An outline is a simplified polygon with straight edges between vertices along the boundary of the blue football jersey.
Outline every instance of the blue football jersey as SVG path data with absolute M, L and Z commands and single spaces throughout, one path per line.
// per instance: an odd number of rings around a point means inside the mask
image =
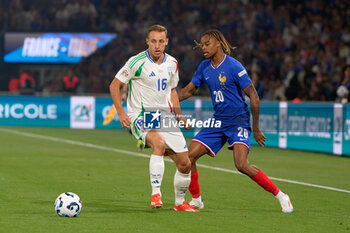
M 246 87 L 252 82 L 245 68 L 235 58 L 225 55 L 221 63 L 216 67 L 213 66 L 210 59 L 202 61 L 193 77 L 192 82 L 196 87 L 200 87 L 204 83 L 206 84 L 210 91 L 213 106 L 215 111 L 214 116 L 217 119 L 229 120 L 240 119 L 249 119 L 249 112 L 247 104 L 246 105 L 243 89 Z

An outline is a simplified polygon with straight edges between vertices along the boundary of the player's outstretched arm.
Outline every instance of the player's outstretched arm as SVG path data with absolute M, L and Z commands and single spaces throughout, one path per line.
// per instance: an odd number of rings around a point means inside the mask
M 178 92 L 178 95 L 179 101 L 185 100 L 186 99 L 193 95 L 193 93 L 199 88 L 197 87 L 196 87 L 191 81 L 188 85 Z
M 259 128 L 259 110 L 260 102 L 259 97 L 253 84 L 251 83 L 243 90 L 246 95 L 250 98 L 250 103 L 253 121 L 253 133 L 254 137 L 258 144 L 262 147 L 264 147 L 266 138 L 265 137 L 261 130 Z
M 116 78 L 114 78 L 109 87 L 112 99 L 115 107 L 118 114 L 119 118 L 121 124 L 124 129 L 130 127 L 131 122 L 129 118 L 125 112 L 122 106 L 120 91 L 120 87 L 125 84 Z

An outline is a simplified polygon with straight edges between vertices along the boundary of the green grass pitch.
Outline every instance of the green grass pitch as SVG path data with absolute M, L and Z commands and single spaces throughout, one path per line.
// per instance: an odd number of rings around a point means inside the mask
M 49 128 L 0 127 L 0 232 L 143 232 L 157 233 L 170 232 L 260 232 L 350 232 L 350 193 L 345 191 L 350 189 L 350 158 L 339 157 L 317 153 L 253 147 L 249 157 L 250 162 L 260 167 L 268 176 L 273 177 L 343 189 L 343 192 L 274 180 L 275 184 L 290 196 L 294 207 L 293 214 L 283 214 L 276 199 L 247 177 L 243 175 L 203 167 L 199 168 L 201 191 L 206 207 L 199 213 L 176 212 L 172 210 L 174 201 L 173 178 L 175 167 L 172 162 L 166 161 L 162 189 L 164 208 L 155 210 L 150 208 L 150 190 L 148 168 L 150 149 L 142 153 L 136 151 L 136 141 L 127 131 L 105 130 L 80 130 Z M 54 201 L 59 194 L 68 191 L 74 192 L 81 197 L 83 204 L 82 213 L 76 218 L 59 218 L 54 211 Z M 224 148 L 218 154 L 216 158 L 204 157 L 197 162 L 211 167 L 235 170 L 232 160 L 232 152 Z M 190 200 L 189 192 L 185 199 Z

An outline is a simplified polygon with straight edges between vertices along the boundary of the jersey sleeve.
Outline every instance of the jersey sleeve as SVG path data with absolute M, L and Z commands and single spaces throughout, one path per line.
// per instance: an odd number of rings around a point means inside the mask
M 179 75 L 178 64 L 176 60 L 172 60 L 172 62 L 169 72 L 171 76 L 169 83 L 170 84 L 168 84 L 171 89 L 176 88 L 178 84 L 179 80 Z
M 200 87 L 203 82 L 203 63 L 201 63 L 198 67 L 192 79 L 192 82 L 196 87 Z
M 245 68 L 239 63 L 237 63 L 235 68 L 234 71 L 234 75 L 236 82 L 242 90 L 246 87 L 252 82 Z
M 125 64 L 117 73 L 115 76 L 115 78 L 119 79 L 120 81 L 124 83 L 128 83 L 129 81 L 132 77 L 132 71 L 129 65 L 131 60 L 133 59 L 131 57 Z

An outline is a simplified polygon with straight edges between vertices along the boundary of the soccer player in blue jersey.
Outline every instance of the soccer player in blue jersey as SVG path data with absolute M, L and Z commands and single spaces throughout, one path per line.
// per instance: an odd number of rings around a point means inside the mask
M 234 162 L 237 169 L 248 176 L 267 191 L 272 193 L 279 201 L 284 213 L 289 213 L 293 211 L 293 207 L 287 194 L 280 191 L 274 183 L 257 167 L 248 162 L 248 154 L 250 150 L 250 136 L 251 132 L 250 121 L 250 116 L 247 104 L 245 102 L 245 94 L 249 97 L 251 106 L 253 135 L 258 144 L 262 147 L 265 145 L 265 137 L 259 128 L 259 97 L 245 68 L 237 60 L 230 56 L 232 47 L 227 41 L 221 32 L 217 30 L 208 30 L 202 34 L 201 41 L 197 44 L 202 50 L 206 60 L 202 61 L 193 77 L 192 81 L 178 93 L 180 101 L 189 98 L 204 82 L 210 90 L 212 102 L 215 111 L 214 118 L 221 121 L 221 128 L 203 128 L 193 139 L 189 147 L 189 154 L 192 165 L 191 168 L 191 182 L 189 189 L 192 195 L 192 201 L 189 203 L 196 208 L 203 208 L 204 204 L 201 197 L 198 179 L 198 171 L 196 165 L 196 161 L 206 153 L 214 157 L 227 141 L 229 144 L 228 149 L 233 151 Z

